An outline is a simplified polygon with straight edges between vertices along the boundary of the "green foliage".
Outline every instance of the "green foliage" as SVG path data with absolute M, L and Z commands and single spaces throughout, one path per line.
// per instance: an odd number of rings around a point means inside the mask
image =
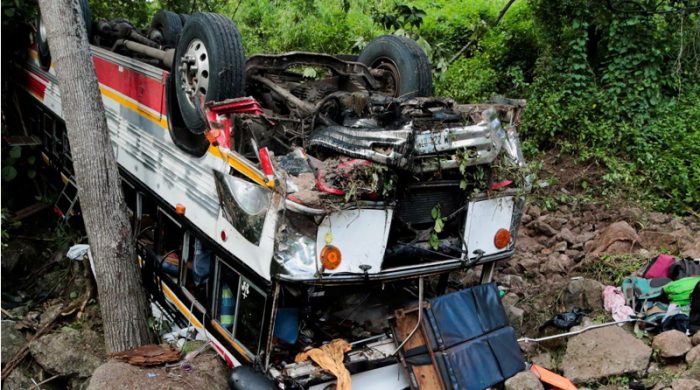
M 700 157 L 700 131 L 697 127 L 700 96 L 697 53 L 700 22 L 697 14 L 675 12 L 662 14 L 617 12 L 610 9 L 607 2 L 572 0 L 552 3 L 544 0 L 530 0 L 535 17 L 542 53 L 537 62 L 528 106 L 523 117 L 525 135 L 542 147 L 560 146 L 565 139 L 572 152 L 584 160 L 593 160 L 603 164 L 609 169 L 604 178 L 610 188 L 616 188 L 659 209 L 680 212 L 700 208 Z M 669 1 L 663 3 L 667 8 L 674 4 Z
M 1 176 L 3 182 L 10 182 L 16 179 L 20 173 L 24 174 L 30 179 L 35 179 L 37 172 L 37 160 L 35 155 L 27 152 L 23 157 L 23 149 L 18 146 L 12 146 L 3 152 Z

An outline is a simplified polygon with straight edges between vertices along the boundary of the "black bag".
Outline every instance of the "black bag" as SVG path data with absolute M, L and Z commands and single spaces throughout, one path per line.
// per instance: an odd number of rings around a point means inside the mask
M 687 277 L 692 276 L 696 276 L 700 275 L 700 265 L 691 259 L 687 258 L 686 259 L 680 260 L 673 264 L 669 269 L 669 277 L 675 281 Z
M 689 319 L 689 323 L 688 327 L 691 335 L 700 330 L 700 283 L 698 283 L 691 294 L 691 298 Z

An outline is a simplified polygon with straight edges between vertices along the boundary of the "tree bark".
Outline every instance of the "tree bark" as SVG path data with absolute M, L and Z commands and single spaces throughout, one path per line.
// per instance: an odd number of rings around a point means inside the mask
M 136 262 L 135 249 L 122 191 L 118 168 L 110 140 L 102 98 L 99 88 L 85 27 L 78 0 L 40 0 L 39 3 L 58 80 L 61 95 L 63 116 L 66 125 L 80 197 L 80 203 L 91 248 L 93 253 L 97 285 L 104 327 L 106 349 L 110 352 L 118 352 L 151 342 L 152 337 L 147 324 L 149 306 L 143 289 L 140 271 Z

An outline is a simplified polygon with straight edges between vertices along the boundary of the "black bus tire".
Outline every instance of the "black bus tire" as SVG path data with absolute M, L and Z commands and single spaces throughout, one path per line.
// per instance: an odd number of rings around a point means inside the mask
M 175 48 L 180 35 L 182 31 L 183 25 L 179 14 L 165 10 L 159 10 L 153 17 L 151 25 L 151 29 L 159 31 L 161 35 L 161 44 L 166 48 Z
M 208 126 L 200 105 L 202 97 L 204 102 L 219 101 L 243 96 L 245 89 L 245 59 L 241 36 L 233 22 L 223 15 L 212 13 L 197 13 L 190 16 L 183 30 L 175 55 L 174 71 L 177 72 L 175 81 L 178 104 L 185 124 L 193 133 L 203 133 Z
M 386 83 L 386 88 L 384 92 L 395 97 L 421 97 L 432 96 L 432 74 L 429 59 L 421 47 L 414 41 L 406 37 L 391 35 L 385 35 L 372 40 L 361 52 L 358 61 L 372 68 L 381 69 L 389 71 L 391 83 Z
M 46 38 L 46 31 L 45 27 L 41 18 L 41 14 L 38 14 L 36 23 L 35 42 L 36 43 L 39 62 L 43 70 L 49 70 L 51 63 L 51 57 L 47 39 Z
M 51 67 L 51 56 L 47 38 L 46 37 L 46 31 L 40 14 L 38 14 L 36 23 L 35 42 L 36 43 L 39 60 L 42 69 L 47 70 Z M 79 4 L 81 8 L 83 19 L 85 23 L 88 42 L 90 42 L 92 38 L 92 21 L 91 12 L 87 0 L 79 0 Z
M 185 14 L 181 13 L 179 14 L 178 14 L 180 18 L 182 25 L 184 26 L 189 18 L 190 15 L 189 14 Z

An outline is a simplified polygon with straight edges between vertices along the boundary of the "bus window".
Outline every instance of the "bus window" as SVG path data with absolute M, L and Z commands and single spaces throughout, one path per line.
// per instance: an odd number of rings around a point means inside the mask
M 226 265 L 217 257 L 218 276 L 216 293 L 213 302 L 215 317 L 216 321 L 224 328 L 232 334 L 233 330 L 236 302 L 236 294 L 238 290 L 240 276 L 227 265 Z
M 180 275 L 180 261 L 182 257 L 184 234 L 183 230 L 179 224 L 163 212 L 159 212 L 157 229 L 156 252 L 158 256 L 159 266 L 165 275 L 167 275 L 173 282 L 177 283 Z
M 201 304 L 207 302 L 207 296 L 212 259 L 212 250 L 201 240 L 188 232 L 189 240 L 188 250 L 184 258 L 185 264 L 181 285 L 183 286 L 188 297 L 195 300 Z
M 259 290 L 246 279 L 242 277 L 238 295 L 238 306 L 236 326 L 234 338 L 238 340 L 250 351 L 257 355 L 260 342 L 264 317 L 266 300 L 266 296 L 263 292 Z
M 134 223 L 136 211 L 136 205 L 137 201 L 136 196 L 136 191 L 134 187 L 128 182 L 122 179 L 122 188 L 125 201 L 127 208 L 127 212 L 131 226 L 134 228 Z
M 136 213 L 137 217 L 136 226 L 134 229 L 138 241 L 148 248 L 153 249 L 154 247 L 155 235 L 154 237 L 155 220 L 157 209 L 154 202 L 143 194 L 139 192 L 137 195 Z

